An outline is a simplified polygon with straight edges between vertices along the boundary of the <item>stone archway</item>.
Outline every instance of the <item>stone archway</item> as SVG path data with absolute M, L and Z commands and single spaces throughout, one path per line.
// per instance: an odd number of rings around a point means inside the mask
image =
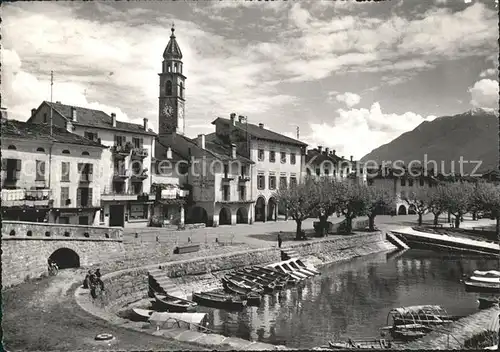
M 414 205 L 410 205 L 408 209 L 408 215 L 416 215 L 417 211 L 416 213 L 416 207 Z
M 237 210 L 237 221 L 235 221 L 239 224 L 247 224 L 248 222 L 248 211 L 247 209 L 242 207 Z
M 404 205 L 400 205 L 398 208 L 398 213 L 396 214 L 401 215 L 407 215 L 407 211 L 405 206 Z
M 267 219 L 268 221 L 272 221 L 272 220 L 276 221 L 277 217 L 277 203 L 275 198 L 273 197 L 271 197 L 268 202 L 267 211 Z
M 266 216 L 266 205 L 265 198 L 261 196 L 261 197 L 258 198 L 255 205 L 255 221 L 265 222 Z
M 55 262 L 60 269 L 72 268 L 76 268 L 80 267 L 80 258 L 78 254 L 74 250 L 67 248 L 59 248 L 51 254 L 49 258 Z
M 222 207 L 219 213 L 219 225 L 230 225 L 231 223 L 231 212 L 229 208 L 225 207 Z
M 189 217 L 185 223 L 194 224 L 198 224 L 203 223 L 208 226 L 208 214 L 206 210 L 202 207 L 198 206 L 194 206 L 189 213 Z

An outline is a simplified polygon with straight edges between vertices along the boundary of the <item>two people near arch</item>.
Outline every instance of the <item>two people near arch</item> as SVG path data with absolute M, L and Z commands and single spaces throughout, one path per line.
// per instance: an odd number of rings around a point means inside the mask
M 96 290 L 98 286 L 103 292 L 104 290 L 104 284 L 101 278 L 102 275 L 99 268 L 94 271 L 90 270 L 88 272 L 84 280 L 83 284 L 83 288 L 90 289 L 92 297 L 95 298 L 97 297 L 97 293 Z

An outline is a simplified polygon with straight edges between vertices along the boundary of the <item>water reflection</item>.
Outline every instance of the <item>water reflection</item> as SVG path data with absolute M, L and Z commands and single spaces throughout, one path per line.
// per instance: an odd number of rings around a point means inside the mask
M 437 304 L 443 306 L 451 315 L 466 315 L 477 311 L 477 295 L 473 293 L 466 293 L 459 281 L 463 272 L 492 269 L 496 267 L 496 260 L 481 259 L 447 255 L 424 251 L 410 250 L 399 256 L 388 256 L 384 253 L 374 255 L 324 267 L 321 275 L 301 283 L 296 287 L 264 296 L 261 307 L 248 307 L 242 312 L 232 313 L 221 310 L 201 308 L 209 314 L 210 328 L 221 334 L 277 344 L 285 344 L 290 347 L 301 348 L 310 348 L 324 344 L 331 338 L 358 338 L 379 337 L 379 327 L 385 325 L 388 311 L 394 307 L 422 304 Z

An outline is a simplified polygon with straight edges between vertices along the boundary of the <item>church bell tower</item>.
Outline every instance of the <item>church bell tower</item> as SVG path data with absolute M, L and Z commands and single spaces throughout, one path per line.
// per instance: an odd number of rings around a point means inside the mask
M 182 53 L 174 35 L 175 29 L 172 25 L 170 40 L 165 49 L 163 54 L 162 71 L 159 75 L 159 135 L 171 134 L 172 133 L 184 134 L 185 126 L 184 114 L 185 110 L 185 82 L 186 78 L 183 73 Z

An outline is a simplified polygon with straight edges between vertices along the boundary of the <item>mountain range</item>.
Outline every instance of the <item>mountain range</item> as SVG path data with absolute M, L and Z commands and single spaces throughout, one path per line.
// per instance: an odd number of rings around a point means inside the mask
M 432 121 L 425 121 L 411 131 L 404 133 L 390 142 L 375 149 L 362 158 L 362 162 L 373 160 L 380 164 L 383 161 L 393 161 L 400 160 L 407 164 L 413 160 L 423 161 L 428 160 L 433 160 L 437 162 L 438 171 L 451 174 L 453 167 L 455 175 L 460 173 L 459 161 L 461 157 L 467 162 L 463 164 L 463 172 L 470 174 L 479 160 L 481 164 L 476 172 L 484 172 L 498 168 L 499 156 L 499 123 L 498 116 L 495 112 L 481 109 L 475 109 L 464 113 L 452 116 L 445 116 L 437 118 Z M 427 169 L 433 169 L 430 165 Z

